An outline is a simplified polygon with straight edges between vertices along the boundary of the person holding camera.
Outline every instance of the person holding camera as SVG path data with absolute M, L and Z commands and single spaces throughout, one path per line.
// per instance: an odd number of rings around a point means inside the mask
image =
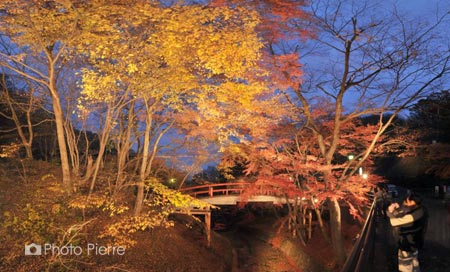
M 398 251 L 398 269 L 402 272 L 419 272 L 420 268 L 418 258 L 418 250 L 422 247 L 424 239 L 424 233 L 426 229 L 427 218 L 426 211 L 422 205 L 421 198 L 417 195 L 410 192 L 401 205 L 397 203 L 393 203 L 388 207 L 387 212 L 391 225 L 394 227 L 394 233 L 397 239 Z

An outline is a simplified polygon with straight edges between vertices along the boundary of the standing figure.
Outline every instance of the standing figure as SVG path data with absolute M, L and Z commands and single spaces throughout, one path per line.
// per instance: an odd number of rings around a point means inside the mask
M 387 204 L 386 206 L 387 199 L 386 201 L 387 196 L 387 192 L 382 188 L 380 187 L 379 189 L 378 187 L 375 195 L 377 203 L 376 208 L 376 214 L 381 216 L 384 218 L 386 218 L 386 212 Z
M 394 232 L 397 237 L 398 247 L 398 269 L 402 272 L 416 272 L 420 271 L 418 256 L 418 250 L 422 247 L 424 239 L 424 230 L 426 229 L 427 219 L 425 210 L 422 206 L 422 202 L 420 197 L 414 193 L 410 193 L 403 202 L 401 206 L 397 203 L 394 203 L 389 206 L 387 211 L 387 215 L 390 219 L 390 223 L 394 228 Z

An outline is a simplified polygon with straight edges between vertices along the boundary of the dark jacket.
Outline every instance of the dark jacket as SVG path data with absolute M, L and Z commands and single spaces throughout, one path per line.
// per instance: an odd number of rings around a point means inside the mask
M 417 250 L 421 248 L 423 244 L 427 221 L 427 217 L 425 209 L 421 206 L 414 205 L 416 206 L 403 206 L 391 213 L 388 212 L 387 214 L 390 219 L 391 225 L 396 228 L 399 249 L 405 251 L 412 252 Z

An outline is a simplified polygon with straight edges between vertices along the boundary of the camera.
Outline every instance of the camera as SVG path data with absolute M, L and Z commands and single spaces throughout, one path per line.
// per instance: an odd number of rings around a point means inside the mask
M 28 256 L 34 256 L 41 255 L 42 253 L 42 249 L 41 245 L 35 244 L 36 243 L 32 243 L 28 245 L 25 245 L 25 255 Z

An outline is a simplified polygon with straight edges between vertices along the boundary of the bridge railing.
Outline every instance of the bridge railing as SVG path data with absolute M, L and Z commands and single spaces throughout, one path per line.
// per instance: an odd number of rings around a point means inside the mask
M 373 252 L 375 237 L 375 221 L 374 216 L 377 208 L 376 204 L 377 202 L 376 198 L 374 198 L 368 214 L 364 225 L 354 245 L 352 250 L 345 263 L 341 271 L 342 272 L 357 272 L 368 271 L 367 265 L 370 265 L 370 258 Z
M 255 185 L 251 183 L 236 182 L 234 183 L 215 183 L 182 188 L 178 191 L 199 198 L 204 197 L 212 197 L 222 195 L 240 195 L 244 190 L 249 188 Z M 276 189 L 272 186 L 268 185 L 256 185 L 256 191 L 258 194 L 265 195 L 271 195 L 275 196 L 279 194 Z

